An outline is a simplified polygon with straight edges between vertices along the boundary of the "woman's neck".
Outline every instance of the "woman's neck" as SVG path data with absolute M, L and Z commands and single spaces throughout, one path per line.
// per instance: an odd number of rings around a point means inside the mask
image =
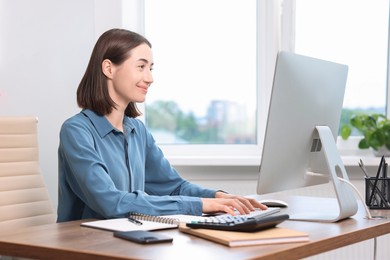
M 124 111 L 116 110 L 118 109 L 113 109 L 111 113 L 106 115 L 107 120 L 114 126 L 112 127 L 114 127 L 123 132 L 124 130 L 123 125 L 124 115 Z

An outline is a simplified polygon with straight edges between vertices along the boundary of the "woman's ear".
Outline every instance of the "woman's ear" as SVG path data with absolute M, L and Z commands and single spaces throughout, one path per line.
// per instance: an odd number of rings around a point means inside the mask
M 111 79 L 113 75 L 113 66 L 112 62 L 108 59 L 104 59 L 106 60 L 103 60 L 102 65 L 102 71 L 103 73 L 107 78 Z

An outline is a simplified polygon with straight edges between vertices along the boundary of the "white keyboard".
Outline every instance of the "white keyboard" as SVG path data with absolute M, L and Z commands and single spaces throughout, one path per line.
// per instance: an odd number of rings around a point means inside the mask
M 264 210 L 257 209 L 254 211 L 252 211 L 248 214 L 239 214 L 237 210 L 237 215 L 233 216 L 227 213 L 210 216 L 206 216 L 202 217 L 204 222 L 215 222 L 228 221 L 226 222 L 238 220 L 240 221 L 244 221 L 249 218 L 259 218 L 271 215 L 280 212 L 280 208 L 276 207 L 269 207 L 268 209 Z

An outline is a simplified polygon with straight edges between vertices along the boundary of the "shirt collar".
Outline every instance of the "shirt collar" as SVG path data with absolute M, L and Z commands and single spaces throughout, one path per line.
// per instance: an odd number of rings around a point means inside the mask
M 112 125 L 107 119 L 105 116 L 100 115 L 93 111 L 89 109 L 85 109 L 80 112 L 82 113 L 90 119 L 96 130 L 102 138 L 111 132 L 114 131 L 118 132 L 118 130 L 112 126 Z M 126 132 L 128 128 L 128 132 L 134 132 L 135 128 L 129 117 L 125 116 L 124 120 L 124 124 L 125 132 Z

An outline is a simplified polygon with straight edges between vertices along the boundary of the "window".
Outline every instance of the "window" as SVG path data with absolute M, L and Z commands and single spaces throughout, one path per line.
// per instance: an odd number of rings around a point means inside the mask
M 153 45 L 155 63 L 154 72 L 155 81 L 147 97 L 146 110 L 146 124 L 159 144 L 257 144 L 256 125 L 257 119 L 256 72 L 256 1 L 224 0 L 199 0 L 193 1 L 171 0 L 163 1 L 145 1 L 145 12 L 146 16 L 145 29 L 145 34 L 151 41 Z
M 169 158 L 185 154 L 190 157 L 214 157 L 246 156 L 256 149 L 256 155 L 260 154 L 258 147 L 257 66 L 257 5 L 256 0 L 243 1 L 239 0 L 196 0 L 190 1 L 167 0 L 163 1 L 145 1 L 145 35 L 151 41 L 155 64 L 153 74 L 155 80 L 148 94 L 145 105 L 145 121 L 148 128 Z
M 325 59 L 349 65 L 348 79 L 344 101 L 344 106 L 341 124 L 348 122 L 351 114 L 357 111 L 386 113 L 387 65 L 389 10 L 389 0 L 345 0 L 341 1 L 335 0 L 296 0 L 295 27 L 295 51 L 302 54 Z

